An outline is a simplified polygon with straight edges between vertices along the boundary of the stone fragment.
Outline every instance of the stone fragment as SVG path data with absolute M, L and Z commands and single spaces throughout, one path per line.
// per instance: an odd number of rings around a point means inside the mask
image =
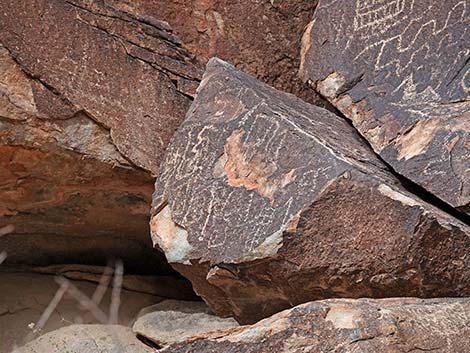
M 137 334 L 146 338 L 153 342 L 159 346 L 163 346 L 185 340 L 193 336 L 197 336 L 211 332 L 238 326 L 238 324 L 233 318 L 221 318 L 212 314 L 206 305 L 202 302 L 179 301 L 173 300 L 166 300 L 147 308 L 143 309 L 140 316 L 133 325 L 133 331 Z
M 209 62 L 196 98 L 184 123 L 175 135 L 168 149 L 153 199 L 151 230 L 154 243 L 163 250 L 172 266 L 193 282 L 194 289 L 219 316 L 235 316 L 240 323 L 251 323 L 286 308 L 308 301 L 332 297 L 449 296 L 470 294 L 470 227 L 405 190 L 345 120 L 321 108 L 310 105 L 291 95 L 277 91 L 217 59 Z
M 13 353 L 63 353 L 67 352 L 80 353 L 150 353 L 155 352 L 153 348 L 146 345 L 137 339 L 129 327 L 114 325 L 71 325 L 46 334 L 40 337 L 21 348 L 14 351 Z
M 10 225 L 16 230 L 0 237 L 0 251 L 7 250 L 7 262 L 46 265 L 53 263 L 76 263 L 105 264 L 107 258 L 123 258 L 127 269 L 139 270 L 161 264 L 161 272 L 168 272 L 161 258 L 149 249 L 148 212 L 155 175 L 164 150 L 175 129 L 184 118 L 201 73 L 198 63 L 168 28 L 146 22 L 126 12 L 112 8 L 103 1 L 28 0 L 24 1 L 7 0 L 0 2 L 0 228 Z
M 311 23 L 304 34 L 302 52 L 301 75 L 316 91 L 326 98 L 347 117 L 380 155 L 397 172 L 410 179 L 452 206 L 470 215 L 470 83 L 469 44 L 470 38 L 468 2 L 460 0 L 441 1 L 437 0 L 409 1 L 366 1 L 360 0 L 340 2 L 329 0 L 322 0 Z
M 437 353 L 462 352 L 470 352 L 470 302 L 469 298 L 455 299 L 432 299 L 424 300 L 408 298 L 379 300 L 365 299 L 354 300 L 348 299 L 334 299 L 307 303 L 274 315 L 251 326 L 245 326 L 190 339 L 170 346 L 160 352 L 183 353 L 216 352 L 221 353 L 252 353 L 269 352 L 288 353 L 311 352 L 372 353 L 370 352 L 399 353 L 432 351 Z

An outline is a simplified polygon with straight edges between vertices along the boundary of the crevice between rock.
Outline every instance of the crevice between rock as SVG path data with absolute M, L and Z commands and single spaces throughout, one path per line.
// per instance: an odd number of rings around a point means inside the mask
M 161 56 L 151 49 L 140 44 L 118 35 L 110 32 L 105 28 L 98 25 L 92 24 L 83 19 L 78 18 L 77 20 L 104 33 L 113 38 L 122 46 L 125 53 L 132 58 L 140 61 L 151 66 L 154 69 L 160 72 L 167 77 L 174 86 L 175 90 L 191 100 L 194 98 L 179 89 L 177 84 L 169 75 L 174 75 L 183 79 L 191 81 L 200 82 L 193 77 L 188 76 L 165 67 L 159 66 L 155 62 L 151 62 L 135 55 L 131 54 L 124 44 L 122 42 L 128 43 L 127 44 L 149 52 L 157 56 Z M 158 39 L 163 41 L 180 50 L 184 50 L 179 40 L 169 33 L 163 31 L 169 31 L 169 28 L 159 28 L 148 20 L 138 18 L 128 13 L 105 4 L 106 7 L 109 7 L 113 10 L 131 18 L 131 20 L 120 17 L 102 13 L 96 13 L 87 8 L 78 5 L 66 0 L 65 3 L 79 10 L 86 12 L 95 16 L 100 16 L 110 18 L 118 21 L 122 21 L 133 24 L 137 21 L 143 25 L 148 26 L 157 31 Z M 170 58 L 179 61 L 179 58 L 170 56 Z M 145 33 L 153 37 L 157 36 L 147 33 Z M 195 60 L 194 56 L 191 60 Z
M 435 207 L 466 224 L 470 226 L 470 216 L 458 210 L 446 202 L 436 196 L 421 186 L 394 170 L 392 166 L 383 159 L 380 155 L 375 152 L 370 143 L 358 130 L 350 119 L 349 119 L 340 111 L 336 107 L 332 107 L 331 111 L 344 120 L 356 131 L 356 133 L 363 142 L 385 166 L 387 171 L 392 174 L 405 189 L 425 202 Z M 316 88 L 311 88 L 322 98 L 326 100 L 328 98 L 321 94 Z

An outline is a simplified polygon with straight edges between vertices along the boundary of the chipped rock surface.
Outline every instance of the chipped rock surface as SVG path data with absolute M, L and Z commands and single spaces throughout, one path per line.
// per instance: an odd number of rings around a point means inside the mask
M 143 309 L 140 316 L 133 325 L 133 332 L 150 340 L 159 346 L 163 346 L 182 341 L 191 337 L 197 336 L 211 332 L 238 326 L 238 324 L 233 318 L 221 318 L 213 315 L 207 306 L 202 302 L 177 301 L 173 300 L 166 300 L 147 308 Z
M 160 268 L 160 272 L 168 272 L 162 257 L 151 251 L 151 243 L 148 237 L 148 213 L 155 175 L 164 149 L 174 131 L 183 119 L 200 76 L 200 70 L 193 57 L 163 23 L 149 23 L 99 1 L 31 0 L 23 1 L 7 1 L 0 2 L 0 139 L 0 230 L 0 249 L 7 251 L 7 262 L 45 265 L 64 262 L 104 264 L 107 258 L 122 258 L 129 269 Z
M 59 287 L 52 275 L 41 274 L 9 269 L 8 273 L 0 272 L 0 352 L 10 353 L 14 346 L 22 346 L 28 337 L 35 338 L 42 334 L 76 323 L 91 324 L 101 323 L 90 312 L 81 307 L 77 300 L 68 293 L 66 293 L 53 311 L 42 329 L 38 332 L 33 332 L 37 327 L 30 324 L 37 324 L 40 318 L 53 298 Z M 163 298 L 134 290 L 130 290 L 123 288 L 120 297 L 121 304 L 119 314 L 119 324 L 130 325 L 141 309 L 162 300 Z M 71 283 L 83 293 L 91 298 L 97 287 L 97 283 L 93 283 L 89 281 L 71 280 Z M 106 315 L 109 311 L 112 291 L 108 288 L 98 306 Z M 50 353 L 55 351 L 45 349 L 36 351 L 43 353 Z
M 437 353 L 466 352 L 470 351 L 470 299 L 430 299 L 426 300 L 403 298 L 378 300 L 366 299 L 355 300 L 347 299 L 334 299 L 307 303 L 274 315 L 251 326 L 245 326 L 213 334 L 205 335 L 172 345 L 161 352 L 182 353 L 216 352 L 221 353 L 266 353 L 270 352 L 289 353 L 308 352 L 369 353 L 373 352 L 396 353 L 432 351 Z
M 333 0 L 322 0 L 315 13 L 314 19 L 307 28 L 303 40 L 301 72 L 303 78 L 347 116 L 372 146 L 397 172 L 410 179 L 452 206 L 470 214 L 470 109 L 469 95 L 470 89 L 469 50 L 470 30 L 468 24 L 470 9 L 466 0 L 452 0 L 368 1 L 360 0 L 340 2 Z
M 311 20 L 318 1 L 314 0 L 207 0 L 181 0 L 177 1 L 157 0 L 107 0 L 106 2 L 118 8 L 146 18 L 155 18 L 168 22 L 187 48 L 205 62 L 210 58 L 216 56 L 234 64 L 238 68 L 277 88 L 294 94 L 302 98 L 320 105 L 326 104 L 317 95 L 313 96 L 307 85 L 302 83 L 298 75 L 300 56 L 301 37 L 305 27 Z
M 116 325 L 74 325 L 62 328 L 44 335 L 40 337 L 21 348 L 14 351 L 13 353 L 63 353 L 67 352 L 76 353 L 148 353 L 156 352 L 154 349 L 139 341 L 128 327 Z
M 184 122 L 169 146 L 153 199 L 151 227 L 153 241 L 164 251 L 173 267 L 192 281 L 194 288 L 218 315 L 236 317 L 241 323 L 251 323 L 286 308 L 312 300 L 334 297 L 439 296 L 470 294 L 470 228 L 459 221 L 404 190 L 363 142 L 355 130 L 341 118 L 321 108 L 310 105 L 291 95 L 277 91 L 217 59 L 209 62 L 195 100 Z

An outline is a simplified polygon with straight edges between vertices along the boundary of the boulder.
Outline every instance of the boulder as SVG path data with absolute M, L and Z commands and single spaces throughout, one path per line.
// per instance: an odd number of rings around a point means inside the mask
M 324 105 L 326 101 L 314 94 L 298 76 L 298 69 L 300 62 L 301 37 L 306 25 L 310 22 L 318 2 L 317 0 L 259 0 L 255 1 L 245 0 L 240 1 L 226 0 L 182 0 L 169 2 L 165 0 L 106 0 L 107 3 L 125 11 L 150 19 L 158 19 L 167 21 L 186 47 L 205 63 L 212 57 L 216 56 L 234 64 L 238 68 L 277 88 L 294 94 L 315 104 Z
M 470 215 L 470 105 L 469 101 L 470 77 L 468 54 L 470 31 L 468 24 L 468 3 L 458 0 L 443 1 L 435 0 L 411 1 L 346 1 L 322 0 L 303 37 L 301 72 L 302 77 L 346 116 L 369 142 L 377 153 L 399 173 L 459 210 Z
M 470 348 L 470 299 L 430 299 L 426 300 L 403 298 L 378 300 L 366 299 L 353 300 L 349 299 L 334 299 L 307 303 L 274 315 L 251 326 L 244 326 L 211 335 L 205 335 L 172 345 L 160 352 L 183 353 L 215 352 L 222 353 L 263 353 L 271 352 L 288 353 L 309 352 L 368 353 L 373 352 L 398 353 L 430 351 L 438 353 L 459 352 L 468 352 Z
M 234 316 L 242 323 L 252 323 L 279 311 L 307 301 L 334 297 L 449 296 L 470 294 L 470 227 L 404 189 L 348 123 L 344 119 L 321 108 L 310 105 L 291 95 L 277 91 L 218 59 L 209 62 L 195 100 L 185 121 L 175 135 L 167 151 L 153 198 L 151 228 L 153 241 L 165 254 L 172 266 L 191 281 L 195 290 L 219 316 Z
M 183 48 L 166 24 L 155 21 L 149 22 L 99 1 L 32 0 L 20 1 L 7 0 L 0 3 L 0 195 L 0 229 L 9 226 L 11 230 L 0 238 L 0 250 L 7 250 L 7 262 L 46 265 L 54 263 L 81 263 L 104 264 L 107 258 L 124 258 L 128 269 L 141 270 L 161 262 L 161 272 L 169 271 L 158 257 L 149 250 L 148 227 L 148 213 L 155 174 L 167 143 L 184 116 L 200 78 L 201 70 L 193 55 Z
M 23 347 L 14 351 L 13 353 L 62 353 L 66 352 L 81 353 L 151 353 L 156 351 L 153 348 L 146 345 L 137 339 L 128 327 L 116 325 L 72 325 L 46 334 L 29 343 Z
M 147 308 L 143 308 L 133 327 L 133 332 L 153 342 L 158 346 L 164 346 L 185 340 L 193 336 L 197 336 L 211 332 L 238 326 L 238 324 L 233 318 L 221 318 L 213 315 L 207 306 L 202 302 L 179 301 L 173 300 L 166 300 Z

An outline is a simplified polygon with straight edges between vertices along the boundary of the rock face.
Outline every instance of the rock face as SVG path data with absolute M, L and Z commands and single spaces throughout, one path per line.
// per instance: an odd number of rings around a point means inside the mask
M 399 173 L 409 178 L 452 206 L 470 215 L 470 105 L 469 100 L 470 80 L 468 43 L 470 38 L 468 2 L 458 0 L 443 1 L 435 0 L 413 1 L 365 1 L 361 0 L 342 2 L 322 0 L 304 36 L 301 71 L 304 80 L 309 81 L 316 90 L 347 116 L 378 153 Z
M 251 326 L 246 326 L 190 340 L 170 346 L 161 352 L 182 353 L 210 352 L 227 353 L 251 353 L 272 352 L 287 353 L 310 352 L 366 353 L 374 352 L 395 353 L 430 351 L 438 353 L 459 352 L 468 352 L 470 348 L 470 299 L 437 299 L 433 300 L 403 299 L 371 300 L 366 299 L 356 300 L 338 299 L 308 303 L 280 313 Z
M 153 199 L 151 227 L 153 241 L 163 250 L 172 266 L 192 281 L 194 288 L 218 315 L 235 316 L 241 323 L 251 323 L 288 307 L 312 300 L 332 297 L 441 296 L 470 294 L 470 228 L 404 190 L 363 142 L 351 126 L 341 118 L 325 110 L 308 104 L 290 95 L 275 90 L 219 60 L 210 60 L 196 97 L 186 119 L 169 146 Z
M 279 89 L 295 94 L 303 99 L 323 105 L 324 101 L 313 95 L 306 85 L 298 78 L 299 56 L 302 34 L 306 25 L 311 21 L 318 0 L 284 0 L 280 1 L 264 0 L 183 0 L 169 2 L 165 0 L 107 0 L 107 3 L 123 10 L 143 16 L 148 15 L 167 21 L 182 40 L 183 45 L 205 62 L 210 58 L 216 56 L 234 64 L 238 68 Z
M 182 48 L 178 39 L 172 35 L 167 25 L 152 19 L 142 19 L 111 7 L 100 1 L 29 0 L 21 2 L 10 0 L 0 2 L 0 97 L 0 228 L 9 226 L 9 233 L 0 238 L 0 248 L 8 253 L 7 262 L 45 264 L 65 262 L 102 263 L 109 257 L 122 257 L 131 267 L 150 268 L 161 262 L 150 250 L 148 236 L 148 214 L 153 182 L 164 148 L 188 109 L 201 72 L 192 54 Z
M 81 353 L 150 353 L 155 352 L 155 350 L 139 341 L 133 334 L 129 328 L 117 325 L 72 325 L 52 332 L 42 336 L 23 347 L 14 351 L 13 353 L 62 353 L 66 352 Z
M 182 341 L 194 336 L 198 336 L 210 332 L 238 326 L 237 322 L 231 318 L 221 318 L 212 314 L 207 306 L 202 302 L 192 302 L 184 301 L 166 300 L 143 310 L 145 312 L 137 319 L 133 326 L 133 331 L 137 334 L 146 338 L 153 342 L 159 346 L 163 346 Z
M 77 300 L 68 293 L 66 293 L 53 311 L 42 329 L 38 333 L 33 333 L 33 329 L 37 329 L 37 326 L 31 327 L 31 322 L 36 325 L 59 288 L 52 275 L 11 270 L 7 273 L 0 273 L 0 352 L 11 352 L 14 346 L 22 346 L 30 334 L 33 338 L 40 334 L 44 334 L 49 332 L 75 323 L 92 324 L 101 323 L 89 311 L 84 309 Z M 141 309 L 160 301 L 165 298 L 123 288 L 120 294 L 119 324 L 130 325 Z M 76 281 L 72 280 L 71 283 L 84 294 L 91 298 L 98 285 L 87 281 Z M 109 310 L 111 299 L 111 290 L 107 289 L 98 307 L 107 314 Z M 43 353 L 49 353 L 54 351 L 45 349 L 41 350 L 36 351 Z

